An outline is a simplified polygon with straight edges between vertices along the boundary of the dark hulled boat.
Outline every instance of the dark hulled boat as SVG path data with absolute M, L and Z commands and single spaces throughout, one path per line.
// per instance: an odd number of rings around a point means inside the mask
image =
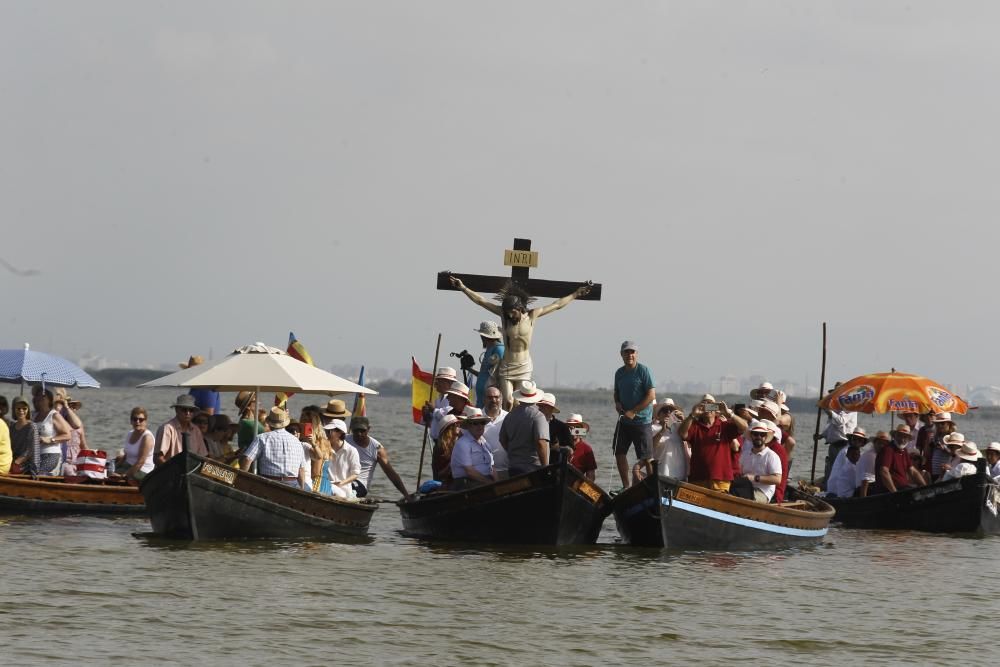
M 123 477 L 106 480 L 85 480 L 81 478 L 46 477 L 33 477 L 25 475 L 0 475 L 0 513 L 99 514 L 141 514 L 145 512 L 143 498 L 137 487 L 128 483 Z
M 763 504 L 693 485 L 668 477 L 661 476 L 657 478 L 659 504 L 658 508 L 662 545 L 669 548 L 686 548 L 716 550 L 746 550 L 780 548 L 818 543 L 827 533 L 829 524 L 835 509 L 816 497 L 778 504 Z
M 610 499 L 606 493 L 564 461 L 522 475 L 461 491 L 433 493 L 398 502 L 405 535 L 431 540 L 530 545 L 554 545 L 593 544 L 597 539 L 604 519 L 610 512 Z
M 626 489 L 613 498 L 612 508 L 617 528 L 623 542 L 631 546 L 663 547 L 662 528 L 660 518 L 660 499 L 657 475 L 648 475 L 638 484 Z
M 1000 493 L 985 471 L 984 461 L 977 464 L 977 474 L 900 491 L 854 498 L 823 498 L 836 509 L 836 521 L 848 528 L 877 529 L 901 529 L 941 533 L 1000 534 L 1000 521 L 997 517 L 997 505 L 1000 501 Z M 796 497 L 803 497 L 804 493 L 796 491 Z
M 197 540 L 364 537 L 377 505 L 371 502 L 347 502 L 305 491 L 217 463 L 185 451 L 148 474 L 139 487 L 145 499 L 154 534 L 175 539 Z

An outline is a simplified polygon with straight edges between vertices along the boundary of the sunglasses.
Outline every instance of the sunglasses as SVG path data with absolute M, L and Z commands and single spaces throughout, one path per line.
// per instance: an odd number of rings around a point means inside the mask
M 197 408 L 182 407 L 176 409 L 180 411 L 180 412 L 189 413 L 194 413 L 198 411 Z
M 132 422 L 142 422 L 147 421 L 145 417 L 138 416 L 134 416 L 130 418 L 131 423 Z
M 360 428 L 356 429 L 352 429 L 352 433 L 359 433 L 363 434 L 368 432 L 368 429 L 363 429 Z

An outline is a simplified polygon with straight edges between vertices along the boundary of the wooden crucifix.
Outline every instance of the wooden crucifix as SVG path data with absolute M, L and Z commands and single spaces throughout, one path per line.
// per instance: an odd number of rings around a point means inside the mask
M 538 253 L 531 251 L 531 240 L 514 238 L 514 249 L 505 251 L 505 264 L 512 267 L 510 277 L 461 274 L 446 271 L 438 273 L 437 288 L 444 290 L 460 290 L 475 303 L 494 314 L 500 316 L 504 347 L 503 357 L 495 371 L 497 383 L 503 397 L 504 406 L 508 409 L 512 402 L 514 390 L 522 388 L 522 383 L 532 380 L 533 365 L 529 350 L 535 321 L 542 316 L 562 308 L 575 299 L 600 300 L 601 284 L 542 280 L 529 277 L 529 269 L 538 266 Z M 537 296 L 558 297 L 555 301 L 540 307 L 529 307 L 530 302 Z M 479 292 L 493 293 L 500 297 L 499 303 L 484 298 Z M 530 391 L 534 384 L 523 385 L 524 391 Z
M 449 282 L 451 276 L 457 277 L 470 289 L 475 291 L 495 294 L 500 292 L 508 281 L 518 284 L 533 297 L 548 297 L 559 298 L 571 294 L 586 283 L 537 279 L 528 277 L 530 268 L 538 268 L 538 253 L 531 250 L 531 239 L 514 238 L 513 250 L 505 250 L 505 265 L 512 267 L 510 277 L 455 273 L 444 271 L 438 273 L 437 282 L 437 290 L 459 290 Z M 601 300 L 601 284 L 592 284 L 589 294 L 577 297 L 582 300 Z

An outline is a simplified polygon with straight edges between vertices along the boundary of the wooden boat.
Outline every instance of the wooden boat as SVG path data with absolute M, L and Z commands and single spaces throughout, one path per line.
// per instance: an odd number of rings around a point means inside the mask
M 615 496 L 612 502 L 612 509 L 618 530 L 623 542 L 631 546 L 663 547 L 662 528 L 660 518 L 660 496 L 657 475 L 651 474 L 644 478 L 641 483 L 630 487 Z
M 819 542 L 827 533 L 829 524 L 834 515 L 834 508 L 815 497 L 777 504 L 763 504 L 728 494 L 689 484 L 670 477 L 658 476 L 657 481 L 659 492 L 659 515 L 663 546 L 671 548 L 686 548 L 716 550 L 741 550 L 779 548 Z
M 836 511 L 836 521 L 848 528 L 877 529 L 899 529 L 943 533 L 1000 534 L 1000 523 L 996 511 L 1000 498 L 997 488 L 986 473 L 984 462 L 979 462 L 976 474 L 901 491 L 854 498 L 824 498 Z M 795 498 L 806 497 L 805 492 L 794 490 Z
M 84 483 L 82 478 L 44 477 L 33 477 L 25 475 L 2 475 L 0 479 L 0 512 L 5 514 L 40 513 L 63 514 L 68 513 L 91 514 L 141 514 L 145 512 L 143 498 L 137 487 L 128 483 L 124 478 L 112 478 L 108 480 L 89 480 Z
M 377 505 L 368 501 L 349 502 L 305 491 L 184 452 L 174 457 L 145 477 L 140 487 L 151 521 L 154 534 L 175 539 L 198 540 L 364 537 Z
M 454 492 L 437 492 L 398 502 L 405 535 L 431 540 L 471 542 L 502 544 L 551 545 L 593 544 L 598 538 L 604 518 L 610 513 L 611 500 L 607 494 L 566 462 L 562 462 L 494 483 Z

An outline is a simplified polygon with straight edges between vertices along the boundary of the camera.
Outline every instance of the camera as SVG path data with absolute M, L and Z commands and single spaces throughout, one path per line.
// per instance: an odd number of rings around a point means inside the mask
M 704 412 L 718 412 L 720 408 L 719 403 L 704 403 Z
M 460 362 L 461 370 L 465 371 L 473 369 L 475 367 L 476 361 L 474 357 L 466 350 L 462 350 L 461 352 L 454 352 L 450 353 L 450 356 L 459 358 Z

